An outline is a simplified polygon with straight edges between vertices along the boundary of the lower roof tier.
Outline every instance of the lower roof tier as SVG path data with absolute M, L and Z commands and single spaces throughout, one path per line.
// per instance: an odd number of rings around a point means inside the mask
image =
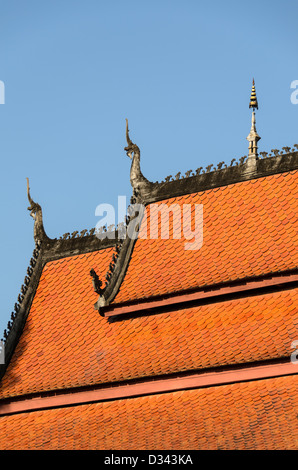
M 0 450 L 103 450 L 154 450 L 201 450 L 298 450 L 298 423 L 297 419 L 298 407 L 297 399 L 298 385 L 298 375 L 224 385 L 215 387 L 187 390 L 141 397 L 73 406 L 0 417 Z
M 251 296 L 244 294 L 243 298 L 238 298 L 181 308 L 154 314 L 119 318 L 115 321 L 101 316 L 92 306 L 96 297 L 90 281 L 89 271 L 96 261 L 106 265 L 110 256 L 110 251 L 96 252 L 46 263 L 24 329 L 0 386 L 0 398 L 122 381 L 195 370 L 290 357 L 292 350 L 291 345 L 297 338 L 298 313 L 297 309 L 298 289 L 296 288 Z

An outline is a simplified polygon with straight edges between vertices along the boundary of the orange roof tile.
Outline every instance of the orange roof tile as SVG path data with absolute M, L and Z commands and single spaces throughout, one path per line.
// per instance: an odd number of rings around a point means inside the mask
M 246 181 L 167 200 L 159 203 L 151 204 L 147 207 L 148 218 L 147 223 L 147 231 L 143 220 L 139 238 L 136 243 L 125 278 L 113 303 L 115 304 L 204 286 L 293 269 L 298 265 L 297 235 L 298 231 L 297 206 L 298 195 L 297 186 L 297 171 L 288 172 Z M 181 209 L 183 204 L 191 205 L 193 210 L 196 204 L 203 204 L 203 247 L 198 250 L 184 250 L 185 238 L 173 239 L 173 224 L 170 223 L 169 239 L 161 239 L 161 223 L 159 217 L 159 238 L 155 239 L 146 238 L 150 233 L 150 221 L 162 203 L 168 205 L 177 204 Z M 189 219 L 185 219 L 185 227 L 189 223 Z
M 112 248 L 79 256 L 65 258 L 47 263 L 44 267 L 25 327 L 6 372 L 0 384 L 0 398 L 44 391 L 126 380 L 160 374 L 166 374 L 231 364 L 251 362 L 282 357 L 290 357 L 292 341 L 296 339 L 298 318 L 297 303 L 298 289 L 289 290 L 176 310 L 159 314 L 112 321 L 100 316 L 93 306 L 97 297 L 90 281 L 89 271 L 95 265 L 106 269 L 111 257 Z
M 297 395 L 298 385 L 298 375 L 295 375 L 207 388 L 180 391 L 149 396 L 32 412 L 0 417 L 0 450 L 72 450 L 133 450 L 151 449 L 166 450 L 258 450 L 291 450 L 298 449 Z

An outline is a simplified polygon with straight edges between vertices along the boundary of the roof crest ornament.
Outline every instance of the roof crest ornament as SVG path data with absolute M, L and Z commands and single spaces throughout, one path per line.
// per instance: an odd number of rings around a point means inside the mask
M 30 215 L 34 220 L 34 239 L 36 243 L 40 242 L 43 240 L 48 239 L 44 229 L 43 222 L 42 211 L 41 207 L 38 203 L 34 202 L 30 195 L 29 178 L 25 178 L 27 179 L 27 195 L 30 205 L 27 209 L 30 211 Z
M 126 119 L 126 134 L 127 146 L 123 149 L 126 151 L 127 155 L 132 161 L 130 173 L 130 180 L 133 190 L 133 195 L 131 201 L 133 203 L 139 202 L 142 197 L 142 191 L 143 189 L 147 190 L 152 183 L 147 180 L 143 175 L 141 171 L 140 164 L 140 150 L 138 146 L 132 142 L 129 136 L 128 119 Z

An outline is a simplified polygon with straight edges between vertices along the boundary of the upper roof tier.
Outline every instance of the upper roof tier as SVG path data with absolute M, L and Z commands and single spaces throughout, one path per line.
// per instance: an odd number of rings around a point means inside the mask
M 164 200 L 164 201 L 147 205 L 147 218 L 144 218 L 122 285 L 113 303 L 123 303 L 227 282 L 295 269 L 298 263 L 297 236 L 298 231 L 297 204 L 298 197 L 297 182 L 298 170 L 246 181 L 204 191 Z M 197 221 L 198 236 L 202 235 L 202 246 L 198 249 L 186 249 L 186 242 L 195 245 L 195 241 L 187 240 L 182 234 L 181 238 L 173 238 L 182 228 L 191 227 L 194 233 L 195 205 L 202 205 L 202 212 Z M 158 219 L 158 238 L 150 238 L 150 229 L 154 228 Z M 169 227 L 169 238 L 162 239 L 162 229 Z M 169 225 L 166 217 L 172 207 L 179 217 L 169 216 Z M 192 209 L 192 217 L 188 211 L 182 210 L 187 206 Z

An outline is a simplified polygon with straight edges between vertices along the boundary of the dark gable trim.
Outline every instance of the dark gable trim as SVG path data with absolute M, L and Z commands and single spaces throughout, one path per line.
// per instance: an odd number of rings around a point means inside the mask
M 28 279 L 28 283 L 24 281 L 24 283 L 21 289 L 24 293 L 19 295 L 18 299 L 18 303 L 15 304 L 15 309 L 11 316 L 11 320 L 8 324 L 7 328 L 4 332 L 4 340 L 2 344 L 4 351 L 4 364 L 0 364 L 0 381 L 4 375 L 12 357 L 13 353 L 21 335 L 27 319 L 30 309 L 40 278 L 43 269 L 42 252 L 42 244 L 36 246 L 35 250 L 39 250 L 37 254 L 31 258 L 30 263 L 25 280 Z M 25 286 L 26 293 L 24 290 Z
M 107 237 L 101 239 L 96 237 L 96 235 L 87 235 L 80 237 L 70 237 L 66 239 L 49 239 L 43 243 L 43 257 L 44 263 L 55 260 L 71 256 L 74 256 L 104 249 L 114 247 L 116 246 L 118 239 L 117 231 L 112 233 L 107 233 Z

